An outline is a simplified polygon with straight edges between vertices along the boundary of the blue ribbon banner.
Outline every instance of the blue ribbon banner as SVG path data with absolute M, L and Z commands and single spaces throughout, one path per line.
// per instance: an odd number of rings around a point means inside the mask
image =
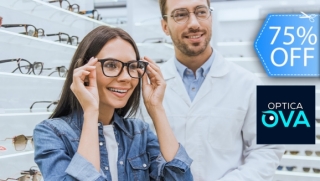
M 319 44 L 318 36 L 319 32 L 319 14 L 307 14 L 301 11 L 301 14 L 269 14 L 266 19 L 255 41 L 254 47 L 267 74 L 274 77 L 316 77 L 320 76 Z

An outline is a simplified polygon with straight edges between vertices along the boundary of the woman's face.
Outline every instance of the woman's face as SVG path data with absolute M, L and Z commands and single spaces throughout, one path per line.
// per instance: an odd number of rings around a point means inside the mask
M 127 103 L 132 93 L 137 85 L 138 85 L 139 79 L 131 78 L 127 71 L 127 67 L 124 67 L 122 71 L 119 76 L 115 77 L 106 77 L 103 73 L 101 66 L 102 66 L 99 61 L 96 65 L 97 83 L 99 95 L 100 103 L 99 107 L 104 108 L 123 108 Z M 111 58 L 116 59 L 125 63 L 129 61 L 136 60 L 136 54 L 131 44 L 124 40 L 120 38 L 115 38 L 106 43 L 99 53 L 95 58 L 102 59 Z

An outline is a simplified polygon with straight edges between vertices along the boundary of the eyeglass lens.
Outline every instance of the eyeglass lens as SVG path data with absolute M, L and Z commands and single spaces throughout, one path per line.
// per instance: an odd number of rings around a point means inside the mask
M 14 146 L 16 151 L 21 151 L 25 149 L 27 144 L 28 138 L 27 137 L 23 136 L 25 135 L 20 135 L 15 137 L 14 136 L 13 143 L 14 141 Z M 33 139 L 33 138 L 29 138 L 29 139 L 31 139 L 31 143 L 33 147 L 34 146 Z
M 173 10 L 172 16 L 177 23 L 186 23 L 184 22 L 188 21 L 190 15 L 188 10 L 186 9 L 178 9 L 174 11 Z M 203 20 L 207 19 L 210 15 L 209 9 L 206 7 L 199 7 L 197 8 L 196 8 L 194 13 L 198 20 Z
M 107 76 L 114 77 L 119 75 L 122 69 L 123 64 L 122 63 L 122 62 L 115 60 L 108 60 L 104 62 L 103 67 L 104 74 Z M 146 69 L 146 65 L 144 62 L 138 61 L 134 61 L 136 62 L 130 62 L 127 69 L 130 76 L 134 78 L 141 78 L 143 75 Z

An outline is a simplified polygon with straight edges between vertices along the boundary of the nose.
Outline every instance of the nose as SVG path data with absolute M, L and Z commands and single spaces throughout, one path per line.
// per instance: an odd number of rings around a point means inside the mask
M 127 82 L 131 80 L 132 79 L 128 72 L 127 66 L 124 66 L 120 74 L 117 78 L 118 81 L 121 82 Z
M 189 16 L 188 23 L 187 21 L 188 25 L 188 28 L 191 29 L 198 29 L 200 26 L 198 19 L 197 19 L 195 14 L 194 13 L 190 13 Z

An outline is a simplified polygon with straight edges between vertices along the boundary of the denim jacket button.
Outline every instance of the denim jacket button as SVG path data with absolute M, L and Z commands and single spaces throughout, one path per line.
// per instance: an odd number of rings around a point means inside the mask
M 103 144 L 104 143 L 100 142 L 99 145 L 102 146 Z
M 123 165 L 123 161 L 118 162 L 122 165 Z
M 108 170 L 108 167 L 106 165 L 105 170 Z
M 143 167 L 146 167 L 148 165 L 144 164 L 143 163 Z
M 101 125 L 101 123 L 98 123 L 98 127 L 102 126 Z

